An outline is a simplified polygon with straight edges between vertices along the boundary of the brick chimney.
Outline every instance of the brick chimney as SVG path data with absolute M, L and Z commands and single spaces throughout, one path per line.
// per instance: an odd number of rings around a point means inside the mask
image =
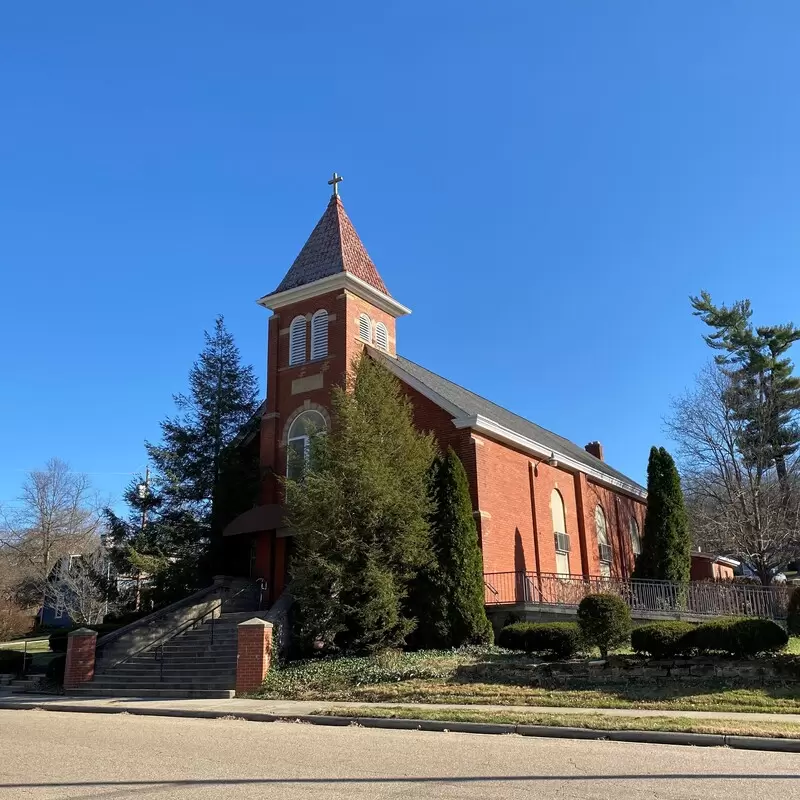
M 603 448 L 602 444 L 598 441 L 594 441 L 585 445 L 585 450 L 600 460 L 604 462 Z

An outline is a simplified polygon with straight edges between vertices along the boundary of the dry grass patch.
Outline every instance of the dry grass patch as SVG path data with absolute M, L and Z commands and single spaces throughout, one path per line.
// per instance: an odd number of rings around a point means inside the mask
M 778 738 L 800 738 L 800 725 L 791 723 L 713 719 L 698 720 L 693 718 L 661 716 L 635 717 L 575 713 L 565 714 L 541 712 L 514 712 L 449 709 L 368 707 L 370 706 L 326 709 L 312 712 L 317 715 L 330 716 L 433 720 L 445 722 L 482 722 L 500 724 L 517 724 L 580 728 L 604 731 L 663 731 L 725 735 L 758 736 Z

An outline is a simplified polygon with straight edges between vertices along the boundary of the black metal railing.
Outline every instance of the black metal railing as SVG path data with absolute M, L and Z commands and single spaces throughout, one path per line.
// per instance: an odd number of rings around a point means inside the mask
M 701 616 L 756 616 L 777 619 L 785 619 L 791 587 L 724 582 L 696 581 L 685 583 L 675 583 L 667 581 L 636 580 L 598 576 L 584 577 L 526 571 L 524 572 L 484 573 L 485 603 L 489 605 L 528 603 L 565 607 L 576 607 L 587 594 L 599 592 L 617 594 L 635 611 L 671 614 L 691 614 Z
M 165 639 L 152 649 L 155 659 L 160 662 L 159 673 L 160 682 L 164 681 L 164 647 L 182 634 L 200 624 L 205 624 L 206 619 L 211 615 L 210 634 L 210 645 L 214 644 L 216 612 L 221 614 L 224 601 L 220 599 L 216 605 L 202 614 L 181 624 L 169 634 L 169 638 Z M 249 585 L 241 589 L 226 599 L 230 601 L 248 592 L 254 593 L 258 611 L 261 609 L 266 588 L 266 582 L 258 581 L 253 585 Z

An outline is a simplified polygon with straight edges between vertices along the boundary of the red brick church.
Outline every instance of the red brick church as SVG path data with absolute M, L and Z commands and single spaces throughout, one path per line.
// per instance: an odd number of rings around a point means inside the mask
M 364 349 L 397 377 L 413 402 L 415 421 L 420 429 L 433 431 L 442 450 L 452 445 L 467 469 L 489 591 L 519 591 L 519 580 L 504 580 L 504 574 L 629 577 L 640 542 L 646 495 L 644 488 L 606 463 L 599 441 L 581 447 L 399 355 L 396 321 L 411 312 L 391 295 L 345 211 L 338 192 L 338 176 L 334 175 L 332 196 L 320 220 L 277 288 L 257 301 L 269 311 L 267 397 L 261 408 L 260 427 L 243 436 L 240 446 L 258 448 L 263 477 L 259 505 L 239 516 L 225 530 L 228 554 L 241 572 L 266 579 L 272 600 L 284 589 L 293 533 L 284 521 L 279 478 L 298 460 L 286 457 L 289 450 L 302 457 L 307 453 L 309 428 L 329 428 L 330 388 L 341 383 L 355 355 Z

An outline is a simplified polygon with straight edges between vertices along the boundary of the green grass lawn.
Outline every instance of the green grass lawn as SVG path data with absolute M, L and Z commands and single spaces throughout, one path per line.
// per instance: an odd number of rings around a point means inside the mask
M 576 685 L 569 688 L 549 688 L 531 685 L 531 660 L 520 654 L 499 650 L 468 649 L 463 651 L 406 653 L 390 652 L 368 657 L 356 657 L 298 662 L 271 671 L 256 697 L 271 699 L 383 702 L 440 703 L 545 706 L 554 707 L 738 711 L 800 713 L 800 695 L 796 685 L 749 686 L 707 681 L 676 680 L 659 684 L 644 682 L 607 685 Z
M 605 731 L 663 731 L 786 738 L 800 738 L 800 725 L 795 723 L 739 720 L 735 719 L 695 719 L 687 717 L 650 716 L 644 717 L 626 717 L 592 713 L 570 713 L 494 711 L 452 709 L 361 707 L 328 708 L 312 712 L 317 715 L 332 716 L 435 720 L 446 722 L 481 722 L 507 724 L 518 724 L 581 728 Z
M 0 650 L 14 650 L 22 652 L 26 651 L 32 656 L 28 670 L 29 673 L 43 673 L 46 669 L 48 664 L 57 654 L 52 652 L 49 648 L 49 637 L 36 637 L 32 638 L 0 643 Z

